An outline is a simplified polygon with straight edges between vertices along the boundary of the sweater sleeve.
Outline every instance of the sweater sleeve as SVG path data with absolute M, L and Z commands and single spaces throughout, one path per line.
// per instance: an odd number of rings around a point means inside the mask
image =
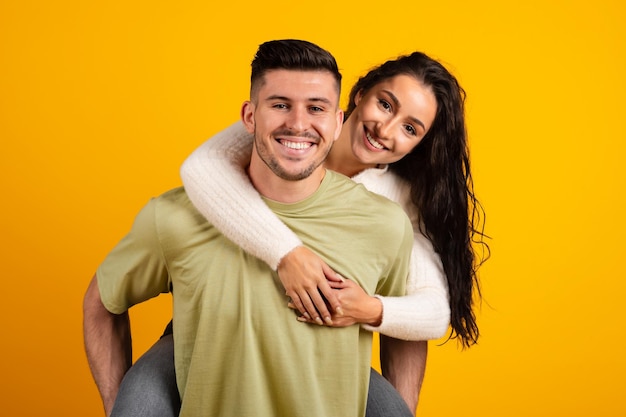
M 252 136 L 245 129 L 241 122 L 237 122 L 205 142 L 186 159 L 181 168 L 181 177 L 189 198 L 201 214 L 227 237 L 247 252 L 262 260 L 275 270 L 283 257 L 296 247 L 302 245 L 300 239 L 276 217 L 264 202 L 249 180 L 245 170 L 250 161 L 252 149 Z

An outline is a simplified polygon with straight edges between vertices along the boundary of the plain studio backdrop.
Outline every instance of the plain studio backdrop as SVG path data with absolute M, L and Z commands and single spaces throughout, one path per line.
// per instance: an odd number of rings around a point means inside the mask
M 82 338 L 82 295 L 99 262 L 128 230 L 136 213 L 148 199 L 180 184 L 179 167 L 188 154 L 210 136 L 238 119 L 240 104 L 248 97 L 249 65 L 258 44 L 271 39 L 300 38 L 317 43 L 333 52 L 344 74 L 343 107 L 351 84 L 372 65 L 418 49 L 443 62 L 459 79 L 468 94 L 467 114 L 476 192 L 486 211 L 492 257 L 480 271 L 485 300 L 478 314 L 482 336 L 478 345 L 465 352 L 446 339 L 431 342 L 426 377 L 418 410 L 420 416 L 626 416 L 626 365 L 622 315 L 625 291 L 626 226 L 624 200 L 626 32 L 624 7 L 620 1 L 480 1 L 312 2 L 106 1 L 4 1 L 0 2 L 0 209 L 3 341 L 0 345 L 0 403 L 6 416 L 102 416 L 100 401 L 85 359 Z M 145 351 L 158 337 L 171 315 L 170 296 L 163 296 L 132 310 L 135 358 Z

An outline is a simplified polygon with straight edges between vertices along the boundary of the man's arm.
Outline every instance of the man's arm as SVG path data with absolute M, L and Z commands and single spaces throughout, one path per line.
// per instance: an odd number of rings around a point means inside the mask
M 427 352 L 427 341 L 409 341 L 401 340 L 380 335 L 380 351 L 382 374 L 399 392 L 411 410 L 415 413 L 418 404 L 419 394 L 423 380 L 425 371 Z
M 91 371 L 102 399 L 106 416 L 109 416 L 116 398 L 123 376 L 132 364 L 132 352 L 129 317 L 127 312 L 118 315 L 109 312 L 102 303 L 96 277 L 95 275 L 89 285 L 84 298 L 83 309 L 84 316 L 83 320 L 84 340 L 87 357 Z

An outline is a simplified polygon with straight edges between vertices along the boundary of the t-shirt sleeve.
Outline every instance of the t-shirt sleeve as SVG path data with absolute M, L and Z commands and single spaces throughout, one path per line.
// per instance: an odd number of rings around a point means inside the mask
M 99 267 L 96 274 L 100 293 L 103 304 L 109 311 L 115 314 L 122 313 L 132 306 L 169 291 L 170 285 L 169 276 L 158 236 L 155 220 L 155 200 L 151 200 L 138 214 L 130 231 L 111 251 Z

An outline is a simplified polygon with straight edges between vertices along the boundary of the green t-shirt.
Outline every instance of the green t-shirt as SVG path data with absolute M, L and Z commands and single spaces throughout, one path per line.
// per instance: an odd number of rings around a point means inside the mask
M 244 252 L 204 219 L 194 207 L 181 187 L 150 201 L 138 215 L 131 231 L 113 250 L 98 269 L 98 281 L 103 303 L 112 313 L 121 313 L 133 305 L 173 288 L 173 310 L 176 372 L 183 405 L 180 416 L 269 416 L 359 417 L 365 415 L 371 355 L 371 334 L 357 325 L 341 328 L 330 328 L 297 322 L 295 313 L 287 307 L 287 300 L 277 274 L 261 261 Z M 287 226 L 296 232 L 305 245 L 317 253 L 340 274 L 356 281 L 369 293 L 396 296 L 404 295 L 413 232 L 408 218 L 397 204 L 372 193 L 339 174 L 328 171 L 317 192 L 303 201 L 293 204 L 265 201 Z

